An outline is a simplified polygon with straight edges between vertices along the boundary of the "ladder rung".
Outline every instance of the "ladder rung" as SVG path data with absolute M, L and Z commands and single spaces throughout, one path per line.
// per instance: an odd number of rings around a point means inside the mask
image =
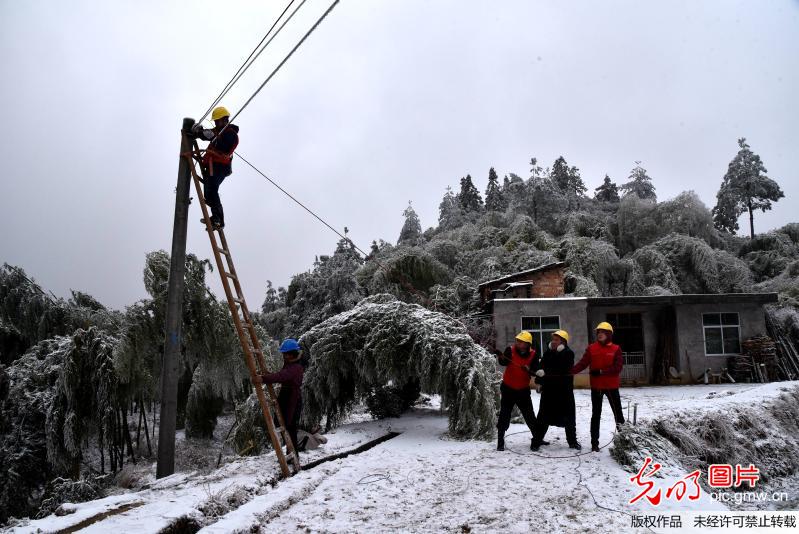
M 233 280 L 237 280 L 237 277 L 234 275 L 228 272 L 225 272 L 224 275 L 229 278 Z
M 246 302 L 242 299 L 236 298 L 232 298 L 232 301 L 239 304 L 243 306 L 246 306 Z
M 216 250 L 221 254 L 223 254 L 229 257 L 230 257 L 230 253 L 227 249 L 219 248 Z

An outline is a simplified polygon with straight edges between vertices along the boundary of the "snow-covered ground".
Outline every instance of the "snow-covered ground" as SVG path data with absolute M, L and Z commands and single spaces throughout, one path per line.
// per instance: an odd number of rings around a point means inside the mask
M 535 455 L 529 449 L 529 433 L 524 425 L 512 425 L 508 433 L 506 452 L 496 452 L 494 442 L 454 441 L 446 438 L 447 418 L 435 406 L 417 409 L 399 419 L 372 421 L 359 417 L 328 435 L 330 441 L 319 450 L 303 455 L 303 462 L 348 450 L 393 430 L 402 434 L 364 452 L 323 464 L 276 483 L 277 463 L 273 454 L 236 460 L 208 474 L 181 473 L 151 483 L 143 489 L 69 507 L 73 514 L 46 517 L 15 528 L 13 532 L 52 532 L 85 524 L 81 532 L 156 532 L 183 516 L 205 525 L 201 532 L 249 532 L 256 524 L 265 532 L 383 532 L 387 531 L 520 532 L 651 531 L 631 528 L 630 513 L 662 514 L 677 511 L 719 511 L 728 509 L 705 494 L 697 501 L 669 502 L 656 510 L 642 500 L 631 506 L 627 502 L 639 492 L 623 469 L 610 457 L 607 446 L 599 453 L 589 453 L 590 391 L 576 390 L 578 438 L 585 448 L 578 458 L 566 445 L 563 429 L 551 427 L 547 439 L 552 443 Z M 760 385 L 749 384 L 631 388 L 622 389 L 623 405 L 638 403 L 638 421 L 692 409 L 726 409 L 735 404 L 751 405 L 770 400 L 798 382 Z M 603 409 L 601 446 L 611 443 L 613 432 L 612 414 L 607 403 Z M 665 488 L 678 479 L 669 475 L 657 481 Z M 796 503 L 797 487 L 787 488 Z M 221 508 L 210 506 L 219 502 L 228 504 Z

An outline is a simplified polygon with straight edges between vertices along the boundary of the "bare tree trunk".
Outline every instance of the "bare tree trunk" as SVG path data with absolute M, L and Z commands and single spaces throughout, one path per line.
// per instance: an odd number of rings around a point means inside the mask
M 143 413 L 142 406 L 140 400 L 136 400 L 136 405 L 138 409 L 138 414 L 139 414 L 137 427 L 136 442 L 136 449 L 140 451 L 140 440 L 142 425 L 142 421 Z
M 111 425 L 111 432 L 110 436 L 106 436 L 107 446 L 108 444 L 109 456 L 110 468 L 112 473 L 115 473 L 117 465 L 116 458 L 114 440 L 115 442 L 115 427 L 113 419 Z
M 128 452 L 128 453 L 134 465 L 136 464 L 136 460 L 135 455 L 133 450 L 132 441 L 129 429 L 127 418 L 127 408 L 123 408 L 121 412 L 123 431 L 123 435 L 124 439 L 123 450 L 126 443 Z
M 123 430 L 121 420 L 119 414 L 120 410 L 115 408 L 115 414 L 116 424 L 115 431 L 115 447 L 119 462 L 118 466 L 120 470 L 124 467 L 124 441 L 122 435 Z
M 99 448 L 101 463 L 101 475 L 105 475 L 104 465 L 105 467 L 105 456 L 104 452 L 103 433 L 102 424 L 98 434 L 99 444 Z
M 150 436 L 148 428 L 148 424 L 146 412 L 142 402 L 143 419 L 144 423 L 144 427 L 146 442 L 148 449 L 148 456 L 152 457 L 152 451 L 151 447 Z
M 753 213 L 753 209 L 752 208 L 751 201 L 748 206 L 749 215 L 750 227 L 750 239 L 754 239 Z

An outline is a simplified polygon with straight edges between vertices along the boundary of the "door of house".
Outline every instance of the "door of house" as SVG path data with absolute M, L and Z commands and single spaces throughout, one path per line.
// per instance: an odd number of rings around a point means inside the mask
M 641 313 L 608 313 L 607 320 L 614 327 L 613 341 L 621 347 L 623 358 L 622 380 L 628 382 L 636 382 L 647 381 L 648 377 L 645 352 L 642 319 Z

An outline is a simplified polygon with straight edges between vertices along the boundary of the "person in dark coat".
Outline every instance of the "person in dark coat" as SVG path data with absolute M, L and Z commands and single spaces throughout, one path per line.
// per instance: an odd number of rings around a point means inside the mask
M 284 364 L 281 370 L 276 372 L 263 374 L 260 378 L 263 384 L 272 384 L 279 383 L 281 386 L 277 401 L 280 410 L 288 433 L 294 446 L 298 443 L 297 435 L 302 405 L 301 388 L 303 379 L 304 369 L 301 363 L 301 349 L 297 341 L 293 339 L 287 339 L 281 345 L 280 350 L 284 359 Z
M 203 157 L 203 165 L 206 170 L 204 181 L 204 198 L 211 211 L 211 224 L 214 229 L 224 229 L 224 213 L 219 192 L 219 188 L 224 179 L 232 173 L 232 164 L 233 154 L 239 142 L 238 134 L 239 130 L 238 126 L 229 123 L 230 114 L 226 108 L 221 106 L 214 109 L 212 113 L 212 119 L 216 126 L 212 129 L 205 129 L 198 123 L 192 128 L 192 133 L 196 138 L 210 142 Z M 205 225 L 205 218 L 200 221 Z
M 569 448 L 580 450 L 581 446 L 576 437 L 576 414 L 573 387 L 573 378 L 571 371 L 574 364 L 574 353 L 568 345 L 569 335 L 565 330 L 558 330 L 552 334 L 551 340 L 539 363 L 539 368 L 535 374 L 535 383 L 539 385 L 541 395 L 534 437 L 531 449 L 535 451 L 544 443 L 544 438 L 550 425 L 564 427 Z
M 505 366 L 500 391 L 501 395 L 500 410 L 497 426 L 498 432 L 498 438 L 497 451 L 504 451 L 504 435 L 510 424 L 511 415 L 514 405 L 518 407 L 532 435 L 534 431 L 536 419 L 531 397 L 530 382 L 531 376 L 537 368 L 536 352 L 532 347 L 533 338 L 529 332 L 524 331 L 517 335 L 514 344 L 506 348 L 504 352 L 495 350 L 500 365 Z

